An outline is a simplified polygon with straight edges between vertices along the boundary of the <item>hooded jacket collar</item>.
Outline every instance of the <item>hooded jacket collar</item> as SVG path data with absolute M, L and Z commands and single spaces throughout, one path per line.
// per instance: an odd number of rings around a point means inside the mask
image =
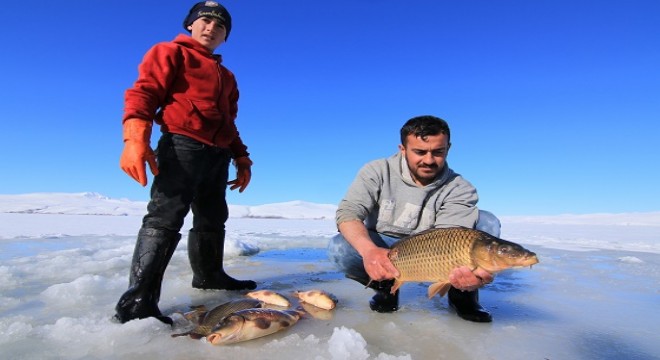
M 175 43 L 182 46 L 198 52 L 208 57 L 213 58 L 219 63 L 223 62 L 222 61 L 222 56 L 219 54 L 213 54 L 210 50 L 188 35 L 183 34 L 179 34 L 173 41 Z

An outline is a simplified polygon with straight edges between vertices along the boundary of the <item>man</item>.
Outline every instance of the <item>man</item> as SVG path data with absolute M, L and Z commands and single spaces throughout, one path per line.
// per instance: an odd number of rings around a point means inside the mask
M 394 278 L 400 275 L 388 257 L 388 248 L 400 238 L 432 228 L 458 226 L 474 228 L 481 213 L 476 206 L 478 199 L 476 188 L 449 167 L 446 160 L 451 146 L 449 128 L 445 120 L 432 116 L 419 116 L 409 120 L 401 129 L 401 142 L 398 153 L 389 158 L 372 161 L 362 168 L 338 206 L 336 217 L 339 234 L 332 238 L 329 248 L 329 256 L 348 277 L 377 291 L 370 302 L 370 309 L 379 312 L 392 312 L 398 310 L 398 292 L 390 294 Z M 477 322 L 491 322 L 493 317 L 478 303 L 478 288 L 493 280 L 493 276 L 480 268 L 473 273 L 467 266 L 453 269 L 449 279 L 452 285 L 447 300 L 461 318 Z
M 181 237 L 179 231 L 189 210 L 193 211 L 193 227 L 188 234 L 188 253 L 193 273 L 192 284 L 193 288 L 234 290 L 255 289 L 255 281 L 234 279 L 227 274 L 223 267 L 225 224 L 228 218 L 228 206 L 226 202 L 226 188 L 228 184 L 242 192 L 250 183 L 252 161 L 235 125 L 239 93 L 233 73 L 221 64 L 221 56 L 213 54 L 214 50 L 225 42 L 231 30 L 231 16 L 223 6 L 213 1 L 195 3 L 183 21 L 183 26 L 191 35 L 178 35 L 173 41 L 156 44 L 148 51 L 139 67 L 139 74 L 134 86 L 126 91 L 123 123 L 125 143 L 119 166 L 144 187 L 147 183 L 145 162 L 155 176 L 151 190 L 151 198 L 137 240 L 130 269 L 129 286 L 116 305 L 116 319 L 123 323 L 135 319 L 154 317 L 171 325 L 173 320 L 161 314 L 158 305 L 164 272 Z M 151 127 L 155 120 L 161 127 L 162 135 L 158 143 L 157 159 L 150 146 Z M 228 182 L 229 165 L 232 159 L 237 169 L 237 179 Z

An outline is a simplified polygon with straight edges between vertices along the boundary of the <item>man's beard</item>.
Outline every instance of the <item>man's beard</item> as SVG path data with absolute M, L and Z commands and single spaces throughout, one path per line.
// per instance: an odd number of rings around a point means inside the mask
M 437 177 L 438 173 L 438 167 L 434 165 L 428 166 L 424 165 L 426 166 L 419 166 L 416 170 L 418 171 L 411 171 L 415 176 L 418 180 L 424 180 L 425 182 L 429 182 L 433 180 Z M 432 170 L 430 171 L 423 171 L 425 170 Z

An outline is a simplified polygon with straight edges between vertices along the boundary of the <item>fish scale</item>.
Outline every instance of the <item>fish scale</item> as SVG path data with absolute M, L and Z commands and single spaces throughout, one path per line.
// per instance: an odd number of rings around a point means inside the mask
M 535 254 L 519 245 L 493 236 L 478 230 L 460 227 L 432 229 L 401 239 L 390 248 L 389 258 L 400 274 L 396 279 L 391 293 L 396 292 L 404 282 L 433 282 L 428 291 L 429 298 L 437 294 L 443 296 L 449 289 L 451 285 L 448 280 L 450 272 L 455 268 L 462 266 L 467 266 L 474 271 L 478 266 L 489 272 L 493 273 L 509 268 L 536 264 L 538 260 Z
M 436 231 L 428 231 L 402 240 L 393 247 L 398 255 L 391 260 L 399 272 L 403 273 L 399 280 L 404 281 L 428 281 L 432 279 L 440 280 L 446 272 L 446 276 L 453 268 L 463 265 L 472 265 L 470 254 L 471 245 L 473 241 L 469 236 L 458 236 L 466 232 L 447 230 L 441 238 Z

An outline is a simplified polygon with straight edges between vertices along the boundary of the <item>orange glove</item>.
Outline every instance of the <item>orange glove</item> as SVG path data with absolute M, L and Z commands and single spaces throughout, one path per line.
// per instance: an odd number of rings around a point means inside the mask
M 124 148 L 120 160 L 120 168 L 143 186 L 147 186 L 147 180 L 145 162 L 149 163 L 150 168 L 153 175 L 158 175 L 158 169 L 155 155 L 150 146 L 150 142 L 152 123 L 139 119 L 128 119 L 124 121 L 123 128 Z
M 248 185 L 251 179 L 251 167 L 253 163 L 247 156 L 235 158 L 234 163 L 237 169 L 237 178 L 234 180 L 228 182 L 228 185 L 231 185 L 230 190 L 234 190 L 239 187 L 239 193 L 242 193 Z

